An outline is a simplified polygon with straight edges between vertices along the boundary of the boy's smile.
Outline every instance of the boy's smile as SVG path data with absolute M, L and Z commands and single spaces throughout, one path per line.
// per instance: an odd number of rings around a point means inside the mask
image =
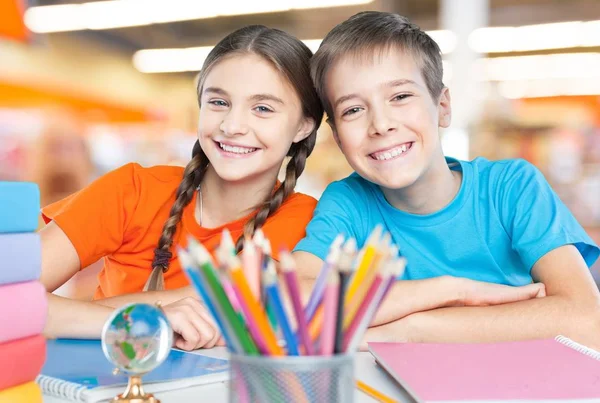
M 439 127 L 447 127 L 450 122 L 450 103 L 448 90 L 444 89 L 436 99 L 431 96 L 416 57 L 391 46 L 387 49 L 371 51 L 371 55 L 346 55 L 337 60 L 329 70 L 326 77 L 327 97 L 333 109 L 330 119 L 336 140 L 353 169 L 364 178 L 380 186 L 386 194 L 391 191 L 409 192 L 418 183 L 423 190 L 425 184 L 436 186 L 437 178 L 446 177 L 448 170 L 441 147 L 438 131 Z

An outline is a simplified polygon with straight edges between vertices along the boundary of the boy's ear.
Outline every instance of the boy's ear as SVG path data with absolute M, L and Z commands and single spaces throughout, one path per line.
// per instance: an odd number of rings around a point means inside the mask
M 326 120 L 332 131 L 333 136 L 338 146 L 341 150 L 341 145 L 340 143 L 339 136 L 336 129 L 335 124 L 332 119 L 328 117 L 327 120 Z
M 315 120 L 309 117 L 304 117 L 299 127 L 296 135 L 293 140 L 293 143 L 297 143 L 307 138 L 311 134 L 315 127 Z
M 452 110 L 451 109 L 451 99 L 449 89 L 446 87 L 444 87 L 441 94 L 439 98 L 438 107 L 438 123 L 439 127 L 445 128 L 450 127 Z

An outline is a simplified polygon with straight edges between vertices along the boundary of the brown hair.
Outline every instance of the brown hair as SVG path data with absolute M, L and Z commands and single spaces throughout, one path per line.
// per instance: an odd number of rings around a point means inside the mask
M 391 47 L 397 47 L 413 56 L 417 60 L 431 97 L 435 99 L 440 95 L 444 87 L 442 80 L 443 72 L 441 54 L 439 47 L 436 42 L 416 25 L 410 22 L 407 18 L 394 13 L 371 11 L 366 11 L 357 14 L 333 28 L 326 36 L 311 61 L 311 74 L 318 93 L 329 119 L 333 122 L 333 111 L 326 94 L 326 75 L 329 69 L 335 62 L 348 55 L 355 57 L 366 57 L 371 55 L 375 52 L 381 52 L 387 50 Z
M 204 82 L 211 69 L 225 57 L 237 54 L 255 54 L 270 62 L 284 75 L 295 90 L 301 102 L 304 116 L 312 118 L 315 123 L 315 127 L 308 137 L 301 141 L 292 144 L 287 154 L 290 159 L 286 168 L 285 179 L 274 193 L 261 204 L 257 213 L 245 224 L 243 235 L 238 239 L 236 247 L 241 251 L 244 235 L 252 236 L 255 230 L 263 226 L 267 218 L 275 212 L 289 195 L 293 193 L 297 179 L 304 170 L 306 158 L 311 154 L 315 144 L 317 131 L 323 116 L 323 109 L 310 77 L 310 60 L 312 53 L 304 43 L 283 31 L 259 25 L 252 25 L 240 29 L 230 34 L 218 43 L 207 56 L 199 76 L 197 91 L 199 96 L 198 101 L 200 105 L 200 96 Z M 176 192 L 176 200 L 164 225 L 153 260 L 153 272 L 144 289 L 162 289 L 162 273 L 168 270 L 173 236 L 181 219 L 183 210 L 192 200 L 195 192 L 202 180 L 209 161 L 197 140 L 194 146 L 191 160 L 184 170 L 183 179 Z

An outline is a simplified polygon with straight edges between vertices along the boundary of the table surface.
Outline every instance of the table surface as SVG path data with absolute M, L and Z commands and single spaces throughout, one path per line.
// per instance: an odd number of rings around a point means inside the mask
M 355 377 L 388 396 L 401 402 L 413 402 L 414 400 L 377 365 L 372 355 L 367 352 L 361 352 L 356 354 L 355 365 Z M 228 382 L 218 383 L 198 386 L 166 392 L 156 393 L 156 397 L 160 399 L 162 403 L 174 403 L 199 402 L 198 397 L 201 396 L 203 401 L 208 402 L 227 402 L 228 396 Z M 223 347 L 206 350 L 199 350 L 194 353 L 220 358 L 227 358 L 227 350 Z M 355 403 L 369 403 L 377 401 L 355 388 Z M 49 396 L 44 396 L 44 403 L 67 403 L 67 400 L 56 398 Z

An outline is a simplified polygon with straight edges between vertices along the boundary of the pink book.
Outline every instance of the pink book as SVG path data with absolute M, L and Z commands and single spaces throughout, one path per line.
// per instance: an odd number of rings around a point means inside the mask
M 527 401 L 577 400 L 598 401 L 600 397 L 600 353 L 576 343 L 565 337 L 559 336 L 555 339 L 483 344 L 425 344 L 403 343 L 369 343 L 369 349 L 379 365 L 385 369 L 401 386 L 419 402 L 487 401 L 516 400 Z

